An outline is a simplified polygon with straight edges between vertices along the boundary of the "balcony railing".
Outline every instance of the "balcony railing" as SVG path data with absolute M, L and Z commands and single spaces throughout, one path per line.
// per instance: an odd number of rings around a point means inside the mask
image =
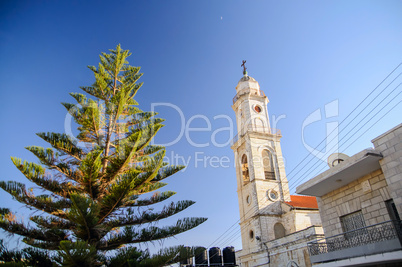
M 373 254 L 382 253 L 401 249 L 400 239 L 402 231 L 401 230 L 401 221 L 387 221 L 385 222 L 358 229 L 350 231 L 313 242 L 308 243 L 308 247 L 312 262 L 314 263 L 341 259 Z
M 238 92 L 233 99 L 233 104 L 243 95 L 250 95 L 265 96 L 264 92 L 262 90 L 246 88 L 247 89 L 243 89 Z
M 272 135 L 281 135 L 281 131 L 278 129 L 270 128 L 266 127 L 250 126 L 242 129 L 239 134 L 236 135 L 232 140 L 231 145 L 235 144 L 238 140 L 240 135 L 240 137 L 241 137 L 245 135 L 246 133 L 251 132 L 264 133 L 268 133 Z

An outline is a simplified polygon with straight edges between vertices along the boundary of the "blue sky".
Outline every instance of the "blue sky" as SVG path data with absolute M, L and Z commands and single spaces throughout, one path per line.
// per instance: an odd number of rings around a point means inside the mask
M 241 61 L 246 59 L 249 75 L 257 80 L 270 101 L 268 108 L 271 116 L 282 117 L 275 127 L 282 131 L 282 148 L 291 189 L 316 174 L 307 167 L 317 162 L 316 172 L 325 169 L 325 163 L 312 159 L 297 166 L 309 152 L 305 144 L 314 147 L 325 138 L 328 123 L 340 123 L 402 60 L 402 2 L 396 1 L 0 1 L 0 117 L 2 124 L 0 135 L 2 149 L 0 153 L 1 179 L 26 182 L 9 158 L 15 156 L 35 162 L 35 158 L 23 147 L 30 145 L 47 145 L 34 134 L 43 131 L 65 132 L 66 111 L 59 103 L 73 101 L 68 92 L 80 92 L 79 86 L 92 85 L 93 76 L 86 66 L 98 64 L 100 52 L 106 52 L 119 44 L 132 51 L 130 64 L 142 67 L 144 84 L 136 98 L 143 110 L 150 110 L 155 103 L 168 103 L 154 107 L 166 121 L 166 126 L 160 132 L 156 142 L 167 143 L 176 139 L 190 120 L 190 128 L 206 128 L 210 120 L 210 130 L 189 133 L 190 141 L 185 135 L 176 143 L 167 147 L 167 155 L 179 155 L 189 162 L 186 170 L 169 178 L 167 189 L 177 191 L 174 200 L 191 199 L 197 201 L 195 205 L 174 218 L 189 216 L 201 216 L 210 218 L 207 222 L 195 229 L 163 243 L 163 245 L 177 244 L 211 246 L 234 245 L 238 250 L 241 246 L 240 235 L 236 229 L 215 240 L 239 219 L 235 171 L 233 167 L 234 155 L 229 145 L 218 147 L 212 144 L 211 137 L 221 144 L 230 139 L 229 131 L 213 132 L 228 126 L 228 120 L 213 117 L 221 115 L 228 116 L 234 121 L 234 113 L 231 107 L 237 83 L 242 76 Z M 369 106 L 361 105 L 356 112 L 362 113 L 346 127 L 339 135 L 340 141 L 349 139 L 339 150 L 350 155 L 372 146 L 370 140 L 401 122 L 400 88 L 394 88 L 402 79 L 398 79 L 377 96 L 386 83 L 367 99 Z M 229 167 L 214 168 L 209 160 L 197 163 L 196 159 L 214 156 L 230 160 Z M 303 122 L 318 109 L 323 118 L 302 129 Z M 337 106 L 337 115 L 326 119 L 324 111 L 327 104 L 334 102 Z M 16 209 L 20 207 L 2 192 L 2 205 Z M 194 147 L 190 142 L 209 143 L 206 147 Z M 186 123 L 181 122 L 179 113 L 171 105 L 180 108 Z M 402 71 L 400 67 L 388 81 Z M 305 170 L 297 169 L 307 165 Z M 379 120 L 388 110 L 392 110 Z M 380 102 L 389 93 L 389 97 Z

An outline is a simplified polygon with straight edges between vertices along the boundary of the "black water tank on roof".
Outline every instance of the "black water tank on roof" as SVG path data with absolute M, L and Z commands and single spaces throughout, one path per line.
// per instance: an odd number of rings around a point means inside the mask
M 195 266 L 208 266 L 208 260 L 207 251 L 205 247 L 196 247 L 195 250 L 194 255 L 195 253 Z
M 222 266 L 222 256 L 220 248 L 216 247 L 213 247 L 209 249 L 209 254 L 210 266 Z
M 193 263 L 192 250 L 190 247 L 183 247 L 180 251 L 180 257 L 182 260 L 180 262 L 180 266 L 192 266 Z
M 223 249 L 223 258 L 224 266 L 227 267 L 231 267 L 236 265 L 235 252 L 235 251 L 234 247 L 227 247 Z

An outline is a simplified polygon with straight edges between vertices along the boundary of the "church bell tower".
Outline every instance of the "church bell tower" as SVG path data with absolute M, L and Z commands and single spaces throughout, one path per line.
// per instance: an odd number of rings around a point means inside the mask
M 285 231 L 286 223 L 282 221 L 282 203 L 291 201 L 282 155 L 280 143 L 281 133 L 277 130 L 271 128 L 267 106 L 269 102 L 268 98 L 260 88 L 259 83 L 253 78 L 247 75 L 245 64 L 243 60 L 243 75 L 236 87 L 236 94 L 233 100 L 232 108 L 236 114 L 237 130 L 237 135 L 234 139 L 231 147 L 235 154 L 236 165 L 237 187 L 240 215 L 240 223 L 242 239 L 243 253 L 249 253 L 263 249 L 261 239 L 265 242 L 275 239 L 274 234 L 274 227 L 279 227 Z

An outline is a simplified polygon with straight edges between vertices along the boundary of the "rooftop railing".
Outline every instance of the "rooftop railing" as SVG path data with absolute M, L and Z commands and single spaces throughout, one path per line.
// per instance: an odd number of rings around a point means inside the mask
M 323 239 L 313 242 L 308 243 L 308 249 L 313 263 L 319 262 L 328 261 L 359 256 L 362 254 L 367 255 L 387 252 L 401 249 L 400 239 L 402 231 L 400 221 L 387 221 L 385 222 L 358 229 L 350 231 Z
M 262 90 L 246 88 L 247 89 L 243 89 L 238 92 L 233 99 L 233 104 L 243 95 L 250 95 L 265 96 L 264 92 Z

